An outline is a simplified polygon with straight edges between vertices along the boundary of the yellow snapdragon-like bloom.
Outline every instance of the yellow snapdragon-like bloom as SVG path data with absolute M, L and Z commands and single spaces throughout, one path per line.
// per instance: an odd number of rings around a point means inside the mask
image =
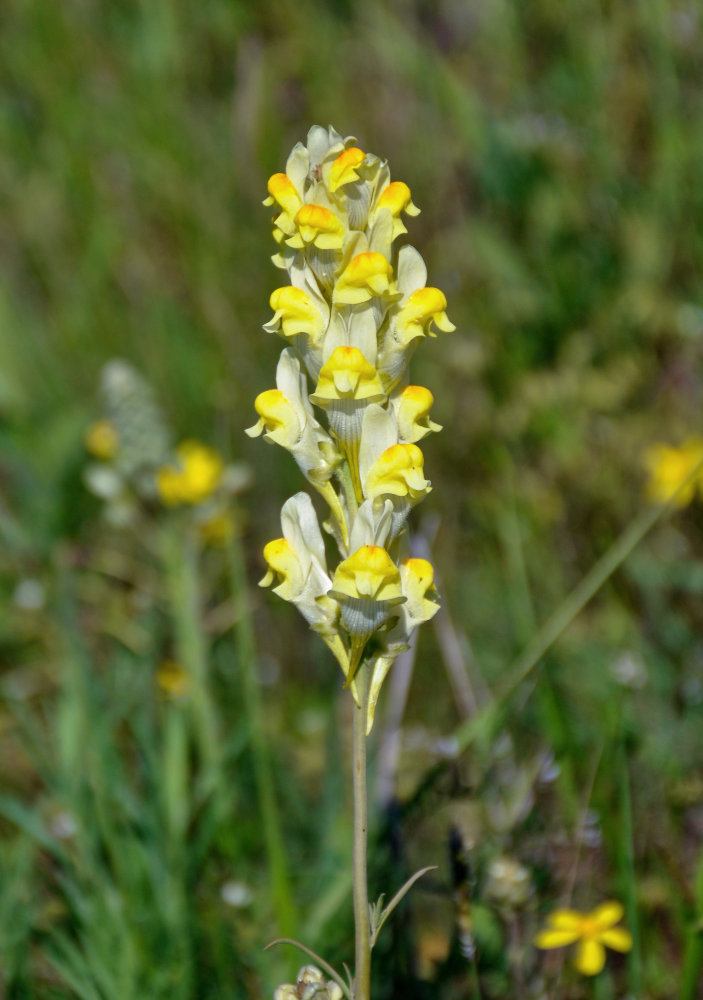
M 378 375 L 375 369 L 357 348 L 348 346 L 339 346 L 333 353 L 326 363 L 322 366 L 313 398 L 320 406 L 330 401 L 349 399 L 375 401 L 384 398 L 384 392 Z
M 294 185 L 285 173 L 280 172 L 271 176 L 268 182 L 268 187 L 269 197 L 264 200 L 264 205 L 268 206 L 277 203 L 281 208 L 292 216 L 297 212 L 301 205 L 301 199 Z
M 426 559 L 414 557 L 406 560 L 402 563 L 400 569 L 402 590 L 407 599 L 403 612 L 412 616 L 414 625 L 430 620 L 439 609 L 439 604 L 431 598 L 436 597 L 436 591 L 434 585 L 434 570 L 432 564 Z
M 263 552 L 264 558 L 268 566 L 268 571 L 258 584 L 263 587 L 270 586 L 275 580 L 279 580 L 274 590 L 284 599 L 291 600 L 303 590 L 304 578 L 302 566 L 299 559 L 290 543 L 284 538 L 278 538 L 267 543 Z
M 308 245 L 313 245 L 321 250 L 340 249 L 343 243 L 344 226 L 337 216 L 330 210 L 322 205 L 308 204 L 302 206 L 296 214 L 294 220 L 297 232 L 285 242 L 290 246 L 294 248 L 303 248 Z
M 409 385 L 404 388 L 397 401 L 397 415 L 399 435 L 402 442 L 415 443 L 430 433 L 441 430 L 441 426 L 430 419 L 429 413 L 434 402 L 434 398 L 430 390 L 420 386 Z
M 354 598 L 368 598 L 379 601 L 402 598 L 402 590 L 399 570 L 385 549 L 379 546 L 367 545 L 362 547 L 338 566 L 333 579 L 333 587 L 338 593 Z
M 196 505 L 205 501 L 217 490 L 221 483 L 224 467 L 221 457 L 211 448 L 197 441 L 187 440 L 178 445 L 175 451 L 176 464 L 162 466 L 156 473 L 157 490 L 162 501 L 166 506 Z
M 424 459 L 421 449 L 414 444 L 396 444 L 385 450 L 371 467 L 364 483 L 364 492 L 367 498 L 373 500 L 383 496 L 409 497 L 414 503 L 431 490 L 430 483 L 424 477 Z
M 590 913 L 582 913 L 576 910 L 564 909 L 554 911 L 547 918 L 548 926 L 536 936 L 535 943 L 538 948 L 551 949 L 578 943 L 574 964 L 578 971 L 585 975 L 595 975 L 603 969 L 605 962 L 605 947 L 624 953 L 632 948 L 632 937 L 626 928 L 615 926 L 623 919 L 624 911 L 620 902 L 612 901 L 602 904 Z
M 359 147 L 351 147 L 344 150 L 333 162 L 331 166 L 328 181 L 329 190 L 333 193 L 343 185 L 359 180 L 359 176 L 357 172 L 358 167 L 362 164 L 365 158 L 365 153 Z
M 250 437 L 265 431 L 268 438 L 286 448 L 291 448 L 299 438 L 301 429 L 298 415 L 295 408 L 283 393 L 277 389 L 270 389 L 261 393 L 256 397 L 254 405 L 260 419 L 249 431 Z
M 697 490 L 703 493 L 703 467 L 686 485 L 679 489 L 683 483 L 703 461 L 703 438 L 689 438 L 677 448 L 663 444 L 656 444 L 650 447 L 645 455 L 645 464 L 649 472 L 649 479 L 647 485 L 647 495 L 654 503 L 666 503 L 676 492 L 675 505 L 682 508 L 691 503 Z
M 275 290 L 270 297 L 270 306 L 274 311 L 274 315 L 264 328 L 268 330 L 275 330 L 286 337 L 292 337 L 299 334 L 307 334 L 313 342 L 317 341 L 327 325 L 325 319 L 306 292 L 299 288 L 292 286 L 285 286 Z
M 439 289 L 432 287 L 425 287 L 414 292 L 401 309 L 396 319 L 395 330 L 400 341 L 406 344 L 418 337 L 427 336 L 436 336 L 432 329 L 433 325 L 443 332 L 452 332 L 456 328 L 447 317 L 446 312 L 447 303 L 444 295 Z
M 84 442 L 86 450 L 95 457 L 103 461 L 109 461 L 116 456 L 119 445 L 119 436 L 115 426 L 108 420 L 102 419 L 95 422 L 89 426 L 84 436 Z
M 413 217 L 420 214 L 420 209 L 413 203 L 410 188 L 403 182 L 396 181 L 391 183 L 384 189 L 379 198 L 375 210 L 388 209 L 393 217 L 393 228 L 392 239 L 394 240 L 400 235 L 408 232 L 401 218 L 401 212 Z
M 333 294 L 333 303 L 340 305 L 360 304 L 370 300 L 373 296 L 386 294 L 392 290 L 393 270 L 391 265 L 383 254 L 376 252 L 364 252 L 354 256 L 336 281 Z

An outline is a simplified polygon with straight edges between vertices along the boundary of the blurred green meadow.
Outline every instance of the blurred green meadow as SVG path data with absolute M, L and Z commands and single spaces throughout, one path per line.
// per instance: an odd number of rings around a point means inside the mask
M 280 343 L 262 330 L 277 283 L 265 183 L 312 124 L 329 124 L 387 160 L 423 212 L 407 225 L 458 330 L 417 351 L 411 376 L 435 393 L 434 416 L 445 428 L 425 449 L 433 493 L 413 515 L 414 545 L 433 556 L 444 608 L 385 684 L 371 747 L 371 895 L 392 894 L 416 867 L 435 864 L 383 931 L 375 959 L 374 1000 L 703 998 L 703 527 L 701 493 L 663 511 L 647 499 L 647 456 L 656 443 L 677 447 L 703 434 L 703 12 L 697 2 L 558 0 L 334 0 L 330 2 L 129 0 L 114 4 L 4 0 L 0 22 L 0 996 L 12 1000 L 246 1000 L 268 996 L 305 961 L 287 946 L 261 950 L 276 935 L 298 936 L 336 966 L 352 957 L 348 707 L 337 665 L 292 608 L 255 585 L 265 571 L 260 549 L 279 532 L 280 505 L 304 484 L 288 455 L 242 434 L 255 421 L 253 398 L 272 385 Z M 146 379 L 170 442 L 196 438 L 218 451 L 238 479 L 224 502 L 228 529 L 210 538 L 187 511 L 148 504 L 135 516 L 113 519 L 86 486 L 86 430 L 105 414 L 100 372 L 117 357 Z M 610 898 L 622 902 L 634 946 L 591 980 L 576 973 L 568 951 L 539 952 L 531 942 L 550 911 L 568 906 L 587 912 Z

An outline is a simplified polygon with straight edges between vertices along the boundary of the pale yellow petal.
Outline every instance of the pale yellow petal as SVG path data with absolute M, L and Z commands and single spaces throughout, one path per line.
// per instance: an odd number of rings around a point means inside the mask
M 534 938 L 534 944 L 541 949 L 549 949 L 562 947 L 574 943 L 579 937 L 579 933 L 577 929 L 569 930 L 553 930 L 549 929 L 541 932 Z
M 607 947 L 620 952 L 628 952 L 632 947 L 632 937 L 630 933 L 627 929 L 620 927 L 613 927 L 602 931 L 599 935 L 599 941 Z
M 580 934 L 583 918 L 583 914 L 576 910 L 560 909 L 549 914 L 547 920 L 552 928 L 558 930 L 572 930 Z
M 601 971 L 605 963 L 605 950 L 598 940 L 590 939 L 585 939 L 580 942 L 578 947 L 574 963 L 578 971 L 585 975 L 595 975 Z
M 609 901 L 602 904 L 588 915 L 589 919 L 598 926 L 598 930 L 609 928 L 621 921 L 624 914 L 624 910 L 622 904 L 616 901 Z

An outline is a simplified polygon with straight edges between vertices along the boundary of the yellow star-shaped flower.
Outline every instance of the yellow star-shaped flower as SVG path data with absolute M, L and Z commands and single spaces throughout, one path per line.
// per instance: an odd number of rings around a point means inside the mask
M 585 975 L 595 975 L 603 969 L 605 962 L 605 947 L 621 952 L 628 952 L 632 946 L 632 936 L 625 928 L 616 926 L 622 919 L 624 911 L 620 902 L 608 901 L 589 913 L 583 913 L 570 909 L 560 909 L 553 912 L 547 917 L 547 927 L 536 936 L 534 944 L 541 949 L 559 948 L 578 942 L 574 963 L 577 970 Z

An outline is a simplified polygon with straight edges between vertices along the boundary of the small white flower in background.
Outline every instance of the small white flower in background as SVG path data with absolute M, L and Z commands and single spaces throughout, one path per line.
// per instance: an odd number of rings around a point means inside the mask
M 250 905 L 253 900 L 253 892 L 246 883 L 236 880 L 227 880 L 222 885 L 220 889 L 220 895 L 222 900 L 228 905 L 234 908 L 244 908 Z

